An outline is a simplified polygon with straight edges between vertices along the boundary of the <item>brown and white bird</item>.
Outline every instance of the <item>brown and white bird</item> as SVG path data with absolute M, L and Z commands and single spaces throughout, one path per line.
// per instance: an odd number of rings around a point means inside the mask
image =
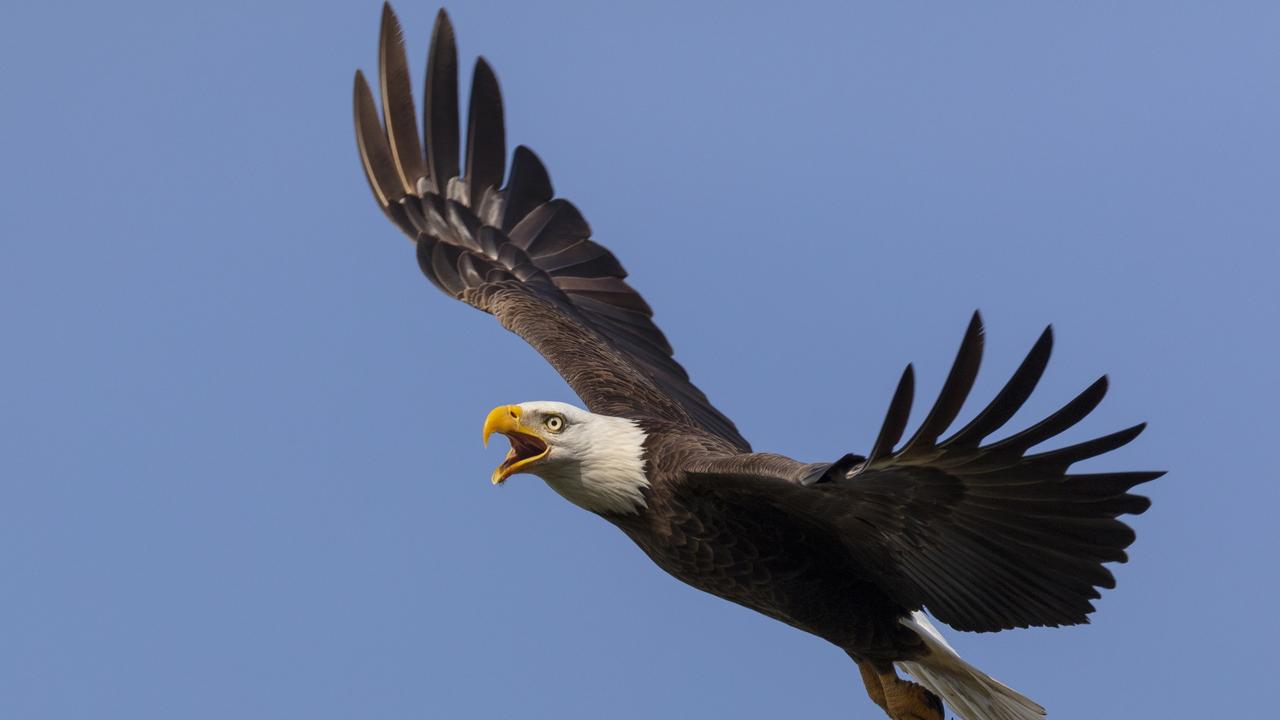
M 810 463 L 756 451 L 692 383 L 614 254 L 592 240 L 588 224 L 571 202 L 555 198 L 547 172 L 535 153 L 520 145 L 507 168 L 503 109 L 496 77 L 484 59 L 476 60 L 462 145 L 454 32 L 443 10 L 435 20 L 425 81 L 425 116 L 420 139 L 399 23 L 388 5 L 382 15 L 378 106 L 362 73 L 355 78 L 355 126 L 360 158 L 376 199 L 389 218 L 414 241 L 421 270 L 442 291 L 492 315 L 546 357 L 588 408 L 553 402 L 527 402 L 495 408 L 484 421 L 484 438 L 498 432 L 510 439 L 511 449 L 491 478 L 497 484 L 520 472 L 539 476 L 568 501 L 617 525 L 663 570 L 695 587 L 757 611 L 838 645 L 857 663 L 868 694 L 894 720 L 939 720 L 946 702 L 964 720 L 1014 720 L 1044 716 L 1043 708 L 962 660 L 923 612 L 961 631 L 1084 624 L 1101 589 L 1115 586 L 1106 562 L 1123 562 L 1135 533 L 1117 517 L 1146 511 L 1149 501 L 1128 491 L 1161 472 L 1068 473 L 1071 464 L 1111 451 L 1135 439 L 1143 425 L 1058 449 L 1031 451 L 1079 422 L 1101 402 L 1108 384 L 1101 378 L 1052 415 L 999 441 L 986 442 L 1024 404 L 1046 368 L 1054 338 L 1047 328 L 1012 377 L 982 411 L 946 437 L 974 383 L 983 349 L 983 323 L 974 314 L 938 400 L 904 443 L 913 390 L 913 371 L 908 365 L 892 399 L 881 431 L 865 456 L 848 454 L 833 462 Z

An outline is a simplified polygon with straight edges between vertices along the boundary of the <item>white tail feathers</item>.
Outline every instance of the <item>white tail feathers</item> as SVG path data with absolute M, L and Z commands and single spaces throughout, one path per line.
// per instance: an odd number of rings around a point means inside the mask
M 929 654 L 914 661 L 897 663 L 898 668 L 909 674 L 924 687 L 939 697 L 963 720 L 1038 720 L 1046 715 L 1041 706 L 987 675 L 963 660 L 946 641 L 923 612 L 916 611 L 900 622 L 918 633 L 929 648 Z

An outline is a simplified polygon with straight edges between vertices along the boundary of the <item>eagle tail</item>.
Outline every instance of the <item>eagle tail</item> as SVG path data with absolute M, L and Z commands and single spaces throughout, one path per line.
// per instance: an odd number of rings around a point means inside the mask
M 914 661 L 897 663 L 899 668 L 912 676 L 929 691 L 942 698 L 961 720 L 1037 720 L 1045 716 L 1044 708 L 964 661 L 946 641 L 923 612 L 917 611 L 900 622 L 917 632 L 930 650 L 929 654 Z

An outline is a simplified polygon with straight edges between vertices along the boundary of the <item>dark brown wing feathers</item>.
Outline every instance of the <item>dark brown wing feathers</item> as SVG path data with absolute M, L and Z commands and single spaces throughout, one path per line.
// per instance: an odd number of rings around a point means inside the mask
M 506 148 L 503 108 L 497 78 L 483 58 L 476 61 L 471 89 L 465 147 L 460 143 L 456 45 L 451 24 L 443 10 L 437 15 L 429 53 L 424 100 L 423 144 L 419 142 L 400 25 L 389 6 L 384 6 L 379 57 L 379 83 L 383 104 L 380 114 L 364 77 L 357 72 L 354 97 L 357 146 L 374 196 L 393 221 L 418 244 L 418 262 L 425 275 L 440 289 L 498 317 L 504 326 L 520 334 L 553 364 L 593 412 L 630 417 L 653 417 L 702 427 L 743 451 L 750 448 L 731 422 L 713 407 L 672 356 L 671 346 L 652 320 L 652 308 L 625 282 L 626 272 L 611 252 L 591 240 L 591 228 L 571 202 L 554 198 L 549 176 L 539 159 L 524 146 L 514 149 L 510 176 L 503 188 Z
M 491 68 L 483 58 L 478 58 L 474 67 L 468 115 L 469 120 L 466 144 L 466 155 L 464 181 L 469 195 L 468 207 L 481 209 L 486 191 L 495 191 L 502 185 L 506 154 L 504 113 L 498 82 Z
M 889 455 L 905 430 L 914 396 L 914 371 L 912 366 L 908 364 L 899 381 L 880 431 L 868 457 L 868 463 L 875 463 Z
M 457 52 L 453 29 L 446 13 L 442 8 L 437 14 L 431 38 L 424 90 L 424 133 L 426 148 L 428 190 L 439 196 L 446 196 L 448 179 L 458 176 L 459 124 Z M 383 16 L 384 23 L 399 24 L 388 4 Z
M 1111 451 L 1133 440 L 1144 427 L 1139 425 L 1089 441 L 1030 455 L 1027 450 L 1064 432 L 1094 410 L 1107 390 L 1104 377 L 1046 419 L 1001 441 L 982 446 L 984 439 L 1000 429 L 1026 401 L 1045 369 L 1052 346 L 1052 331 L 1047 329 L 994 400 L 947 440 L 937 439 L 955 419 L 973 385 L 981 356 L 983 327 L 975 313 L 939 399 L 915 433 L 895 451 L 907 423 L 914 386 L 910 365 L 896 388 L 882 428 L 867 460 L 850 455 L 834 463 L 805 465 L 776 455 L 754 454 L 706 461 L 690 468 L 690 483 L 742 494 L 745 478 L 755 477 L 755 488 L 798 515 L 821 516 L 841 532 L 848 550 L 885 590 L 906 608 L 927 607 L 936 617 L 961 630 L 989 631 L 1015 627 L 1068 625 L 1086 622 L 1100 588 L 1114 587 L 1114 578 L 1103 562 L 1123 562 L 1135 534 L 1118 516 L 1145 512 L 1150 501 L 1128 491 L 1163 474 L 1159 472 L 1068 473 L 1070 465 Z
M 410 86 L 410 79 L 401 30 L 389 5 L 384 5 L 379 47 L 379 80 L 380 94 L 383 99 L 383 120 L 394 167 L 400 179 L 405 195 L 415 191 L 417 178 L 424 176 L 422 148 L 419 143 L 417 122 Z
M 1104 378 L 1043 421 L 1000 442 L 982 446 L 982 441 L 1008 421 L 1031 393 L 1044 370 L 1052 344 L 1052 330 L 1046 330 L 1004 389 L 969 423 L 945 441 L 937 438 L 954 420 L 971 390 L 981 357 L 983 329 L 980 317 L 975 313 L 939 399 L 915 435 L 896 452 L 882 452 L 827 487 L 844 504 L 839 524 L 854 531 L 864 552 L 888 552 L 900 577 L 889 581 L 908 604 L 925 604 L 938 618 L 959 629 L 984 631 L 1023 626 L 1064 625 L 1086 622 L 1099 587 L 1114 587 L 1114 580 L 1103 562 L 1124 561 L 1135 534 L 1117 517 L 1146 511 L 1149 501 L 1127 492 L 1134 486 L 1162 475 L 1156 472 L 1068 474 L 1069 465 L 1113 450 L 1136 438 L 1143 425 L 1056 450 L 1027 455 L 1026 451 L 1075 425 L 1097 406 L 1107 389 Z M 900 435 L 901 391 L 895 397 L 890 436 Z
M 919 448 L 933 446 L 939 436 L 956 418 L 976 379 L 984 345 L 982 321 L 979 314 L 974 312 L 959 351 L 937 400 L 913 437 L 905 444 L 900 453 L 910 453 Z

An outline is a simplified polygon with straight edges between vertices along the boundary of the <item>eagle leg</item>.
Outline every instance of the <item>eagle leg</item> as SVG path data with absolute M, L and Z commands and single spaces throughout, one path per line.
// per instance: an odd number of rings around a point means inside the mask
M 888 706 L 886 701 L 885 692 L 878 673 L 873 663 L 866 661 L 858 661 L 859 670 L 867 692 L 872 701 L 888 713 Z
M 943 704 L 939 698 L 918 684 L 899 678 L 891 663 L 876 663 L 868 661 L 859 661 L 858 666 L 869 696 L 875 703 L 881 707 L 892 720 L 945 720 Z

